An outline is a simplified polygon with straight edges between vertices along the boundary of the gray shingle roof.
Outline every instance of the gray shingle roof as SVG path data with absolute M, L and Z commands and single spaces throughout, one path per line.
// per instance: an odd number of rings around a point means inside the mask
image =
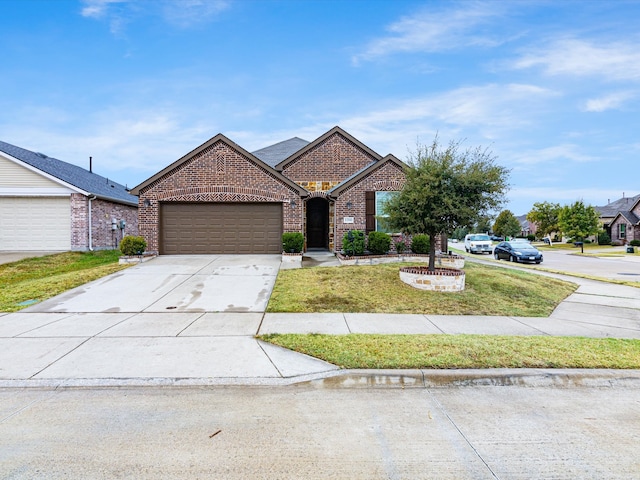
M 0 150 L 13 157 L 37 169 L 89 193 L 108 200 L 134 205 L 139 204 L 136 196 L 132 195 L 126 190 L 125 186 L 75 165 L 12 145 L 5 142 L 0 141 Z
M 270 166 L 274 167 L 279 163 L 310 143 L 309 142 L 298 137 L 294 137 L 292 138 L 258 150 L 250 153 Z
M 631 210 L 631 209 L 640 198 L 640 194 L 633 197 L 624 197 L 608 204 L 604 206 L 598 206 L 594 207 L 602 217 L 615 217 L 618 212 L 627 212 Z
M 640 218 L 632 212 L 630 211 L 620 211 L 618 213 L 628 220 L 631 224 L 636 225 L 640 223 Z

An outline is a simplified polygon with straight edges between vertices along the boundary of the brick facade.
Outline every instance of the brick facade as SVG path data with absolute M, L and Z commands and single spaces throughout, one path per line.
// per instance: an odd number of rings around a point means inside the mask
M 339 183 L 378 159 L 340 134 L 336 133 L 325 140 L 283 166 L 282 173 L 287 177 L 304 186 L 303 182 L 313 182 L 314 190 L 319 182 L 321 190 L 327 190 Z M 323 181 L 328 188 L 322 188 Z
M 334 250 L 339 252 L 342 248 L 342 239 L 345 233 L 349 230 L 366 230 L 365 205 L 365 191 L 397 191 L 401 190 L 405 182 L 405 174 L 399 166 L 387 161 L 384 165 L 374 171 L 369 175 L 346 190 L 335 200 L 335 207 Z M 353 217 L 354 223 L 344 224 L 344 217 Z
M 91 235 L 91 247 L 96 250 L 107 249 L 117 249 L 120 241 L 124 235 L 138 235 L 138 222 L 137 207 L 103 200 L 97 199 L 91 201 L 91 220 L 92 224 Z M 75 251 L 85 251 L 90 249 L 88 224 L 89 218 L 89 200 L 84 194 L 73 193 L 70 200 L 71 210 L 71 248 Z M 112 231 L 112 219 L 117 221 L 124 220 L 126 224 L 124 230 L 119 229 Z
M 611 235 L 611 239 L 614 244 L 620 244 L 624 245 L 633 240 L 640 240 L 640 223 L 633 223 L 623 215 L 619 214 L 612 222 L 610 226 Z M 634 206 L 630 213 L 637 218 L 640 218 L 640 200 Z M 620 225 L 626 225 L 626 230 L 624 238 L 621 237 L 620 232 Z
M 172 201 L 189 202 L 283 202 L 283 232 L 302 232 L 303 218 L 303 207 L 300 195 L 296 190 L 282 181 L 268 169 L 255 162 L 227 143 L 220 140 L 198 152 L 139 191 L 139 216 L 140 234 L 147 240 L 149 252 L 159 252 L 159 225 L 160 203 Z

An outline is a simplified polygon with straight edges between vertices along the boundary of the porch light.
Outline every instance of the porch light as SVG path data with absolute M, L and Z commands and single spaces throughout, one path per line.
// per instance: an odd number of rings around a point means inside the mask
M 290 206 L 291 208 L 295 208 L 297 204 L 296 204 L 295 200 L 291 200 L 290 202 Z
M 144 199 L 143 204 L 144 207 L 150 207 L 151 205 L 151 203 L 149 199 Z
M 350 201 L 346 203 L 346 207 L 347 209 L 351 209 L 353 205 L 352 202 L 351 203 Z

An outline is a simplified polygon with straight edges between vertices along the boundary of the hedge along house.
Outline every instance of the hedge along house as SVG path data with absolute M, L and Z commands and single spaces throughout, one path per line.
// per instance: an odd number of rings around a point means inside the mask
M 0 141 L 0 251 L 79 251 L 116 248 L 124 234 L 138 235 L 138 199 L 129 193 L 125 186 L 78 166 Z
M 405 182 L 404 164 L 390 154 L 384 158 L 337 126 L 315 140 L 308 142 L 296 137 L 250 153 L 221 134 L 217 135 L 133 189 L 133 193 L 139 196 L 140 233 L 148 241 L 148 250 L 164 254 L 219 253 L 278 253 L 282 251 L 281 236 L 282 232 L 300 232 L 304 234 L 306 247 L 339 251 L 343 234 L 349 229 L 376 230 L 376 217 L 385 193 L 400 190 Z

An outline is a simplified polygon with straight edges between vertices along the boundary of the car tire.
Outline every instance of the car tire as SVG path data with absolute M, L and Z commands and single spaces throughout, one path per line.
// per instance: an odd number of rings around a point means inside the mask
M 494 257 L 496 261 L 497 260 L 499 261 L 500 259 L 498 254 L 496 253 L 494 253 Z
M 469 253 L 469 249 L 465 247 L 466 254 L 467 253 Z
M 510 255 L 509 259 L 511 262 L 515 262 L 517 261 L 516 257 L 515 257 L 512 255 Z
M 541 263 L 541 261 L 537 261 L 534 263 L 539 264 Z

